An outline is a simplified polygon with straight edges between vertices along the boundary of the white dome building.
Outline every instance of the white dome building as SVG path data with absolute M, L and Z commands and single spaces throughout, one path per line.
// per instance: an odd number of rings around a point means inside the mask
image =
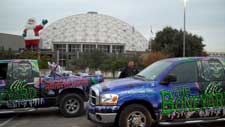
M 67 17 L 61 19 L 51 24 L 42 31 L 40 35 L 42 42 L 42 48 L 52 48 L 54 51 L 59 50 L 65 52 L 88 52 L 93 50 L 97 48 L 105 52 L 112 53 L 124 53 L 127 51 L 146 51 L 148 47 L 148 42 L 146 38 L 132 27 L 128 24 L 122 21 L 110 16 L 99 14 L 96 12 L 89 12 L 86 14 L 80 14 Z

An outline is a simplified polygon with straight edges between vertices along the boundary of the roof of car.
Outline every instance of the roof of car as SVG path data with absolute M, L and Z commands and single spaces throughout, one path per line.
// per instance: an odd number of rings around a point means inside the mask
M 36 61 L 38 60 L 30 59 L 11 59 L 7 60 L 0 60 L 0 63 L 4 63 L 15 62 L 23 62 L 29 61 L 33 62 L 31 61 Z
M 165 61 L 172 62 L 178 62 L 193 61 L 204 60 L 215 59 L 219 59 L 225 61 L 225 58 L 215 57 L 178 57 L 176 58 L 172 58 L 164 59 Z

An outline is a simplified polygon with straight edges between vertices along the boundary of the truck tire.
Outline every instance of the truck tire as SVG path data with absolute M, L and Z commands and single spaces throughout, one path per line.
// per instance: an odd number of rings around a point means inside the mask
M 62 116 L 69 117 L 73 117 L 80 116 L 84 111 L 84 101 L 82 97 L 80 95 L 72 93 L 68 93 L 70 94 L 65 94 L 60 100 L 60 105 L 59 103 L 60 112 L 64 115 Z
M 122 110 L 119 116 L 119 119 L 117 124 L 115 124 L 119 127 L 151 127 L 152 125 L 152 118 L 150 113 L 146 107 L 142 105 L 138 104 L 132 104 L 130 105 L 129 105 Z

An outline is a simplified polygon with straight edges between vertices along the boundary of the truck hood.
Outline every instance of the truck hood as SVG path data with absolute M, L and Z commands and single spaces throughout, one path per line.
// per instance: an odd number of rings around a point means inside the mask
M 116 90 L 122 90 L 120 91 L 130 89 L 135 87 L 139 87 L 145 85 L 146 83 L 147 82 L 139 79 L 131 78 L 126 78 L 124 79 L 120 79 L 112 81 L 101 83 L 97 85 L 93 86 L 97 88 L 102 92 L 104 92 Z

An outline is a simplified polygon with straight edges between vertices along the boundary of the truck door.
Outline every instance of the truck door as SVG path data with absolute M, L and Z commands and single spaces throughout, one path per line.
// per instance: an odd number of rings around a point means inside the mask
M 176 81 L 172 82 L 165 86 L 167 90 L 161 91 L 162 101 L 162 112 L 163 120 L 172 120 L 181 119 L 192 118 L 194 117 L 196 112 L 198 112 L 200 108 L 198 102 L 197 104 L 198 99 L 197 97 L 199 94 L 199 87 L 197 83 L 197 63 L 195 62 L 183 62 L 185 63 L 180 63 L 176 65 L 168 72 L 167 76 L 170 75 L 176 77 Z
M 199 115 L 202 117 L 218 117 L 225 116 L 225 98 L 224 94 L 225 90 L 225 69 L 223 65 L 223 61 L 220 60 L 215 58 L 208 58 L 210 59 L 205 59 L 201 61 L 198 62 L 199 72 L 199 81 L 200 79 L 199 85 L 201 89 L 200 88 L 200 93 L 202 97 L 201 99 L 202 109 L 202 110 Z
M 9 79 L 7 82 L 7 106 L 10 108 L 16 108 L 33 107 L 38 105 L 42 102 L 41 101 L 38 97 L 39 97 L 39 89 L 34 87 L 36 86 L 34 84 L 34 79 L 32 69 L 32 63 L 28 61 L 20 61 L 16 62 L 12 62 L 11 65 L 11 70 L 12 70 L 9 75 Z

